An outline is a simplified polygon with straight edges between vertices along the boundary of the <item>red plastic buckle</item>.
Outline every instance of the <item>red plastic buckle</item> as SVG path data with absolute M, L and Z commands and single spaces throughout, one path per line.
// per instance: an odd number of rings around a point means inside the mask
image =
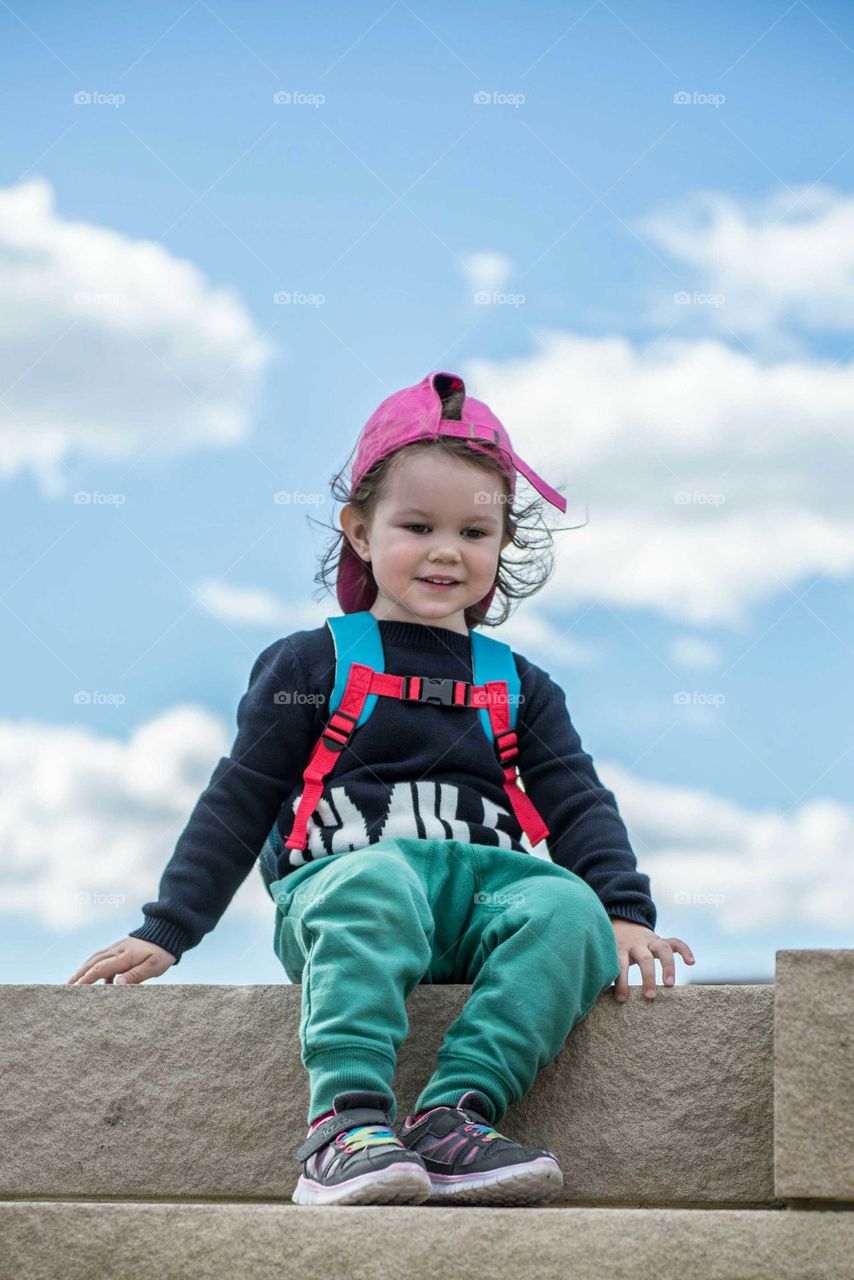
M 323 741 L 329 750 L 340 752 L 347 744 L 357 722 L 357 718 L 339 709 L 334 713 L 321 736 Z M 341 729 L 332 724 L 338 716 L 342 716 L 352 722 L 348 727 Z M 334 734 L 343 734 L 343 739 L 332 736 Z
M 453 678 L 443 678 L 423 676 L 403 676 L 402 697 L 408 700 L 430 703 L 446 706 L 469 706 L 471 702 L 471 685 L 467 682 L 454 680 Z M 465 698 L 463 702 L 454 702 L 454 689 L 459 684 L 463 684 L 465 691 Z M 412 679 L 418 679 L 420 683 L 419 691 L 416 697 L 411 691 L 411 683 Z

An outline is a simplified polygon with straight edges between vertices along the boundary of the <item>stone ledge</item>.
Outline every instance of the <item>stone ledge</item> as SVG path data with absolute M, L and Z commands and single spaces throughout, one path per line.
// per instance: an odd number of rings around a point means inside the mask
M 824 1280 L 845 1274 L 854 1248 L 854 1213 L 810 1211 L 565 1208 L 474 1208 L 427 1206 L 309 1208 L 300 1206 L 228 1205 L 65 1204 L 50 1202 L 0 1203 L 0 1230 L 9 1271 L 18 1280 L 44 1280 L 45 1275 L 61 1275 L 64 1280 L 125 1280 L 129 1274 L 156 1275 L 162 1280 L 270 1280 L 324 1273 L 336 1262 L 351 1280 L 394 1280 L 440 1275 L 446 1280 L 470 1280 L 474 1258 L 479 1277 L 512 1276 L 517 1280 L 632 1280 L 649 1275 L 664 1280 Z
M 778 1198 L 854 1201 L 854 1109 L 850 1098 L 854 1076 L 854 950 L 786 950 L 777 953 L 775 1000 L 775 1190 Z
M 285 984 L 244 986 L 187 984 L 71 987 L 64 985 L 0 985 L 0 1069 L 7 1086 L 0 1101 L 0 1196 L 5 1199 L 125 1196 L 132 1200 L 289 1199 L 301 1168 L 292 1154 L 305 1135 L 308 1100 L 307 1076 L 299 1057 L 300 988 Z M 696 986 L 661 989 L 651 1002 L 634 986 L 624 1006 L 605 993 L 522 1101 L 510 1108 L 500 1127 L 509 1137 L 554 1149 L 564 1170 L 563 1204 L 769 1204 L 773 1203 L 773 986 Z M 419 984 L 409 999 L 410 1034 L 401 1049 L 394 1084 L 400 1121 L 428 1079 L 445 1030 L 463 1008 L 470 986 Z

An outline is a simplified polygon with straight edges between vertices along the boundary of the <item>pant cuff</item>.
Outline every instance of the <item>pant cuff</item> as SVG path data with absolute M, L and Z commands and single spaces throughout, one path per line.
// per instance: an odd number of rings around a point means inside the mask
M 306 1119 L 308 1123 L 316 1116 L 332 1109 L 335 1095 L 348 1090 L 379 1090 L 388 1094 L 392 1101 L 389 1110 L 389 1121 L 393 1120 L 396 1112 L 396 1102 L 391 1085 L 396 1063 L 383 1052 L 368 1050 L 361 1046 L 345 1046 L 325 1050 L 318 1050 L 302 1059 L 309 1075 L 309 1106 Z
M 470 1089 L 478 1089 L 490 1102 L 493 1112 L 486 1118 L 493 1124 L 502 1119 L 511 1100 L 512 1092 L 501 1078 L 487 1066 L 476 1061 L 460 1058 L 439 1056 L 435 1072 L 417 1099 L 412 1109 L 412 1115 L 436 1105 L 455 1105 L 462 1093 Z

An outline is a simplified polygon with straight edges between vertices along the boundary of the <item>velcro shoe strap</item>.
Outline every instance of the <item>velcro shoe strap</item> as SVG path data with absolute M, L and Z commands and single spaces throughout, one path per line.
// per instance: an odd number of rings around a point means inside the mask
M 339 1133 L 361 1124 L 389 1124 L 387 1113 L 375 1108 L 360 1107 L 343 1111 L 322 1121 L 296 1150 L 295 1158 L 302 1163 L 312 1154 L 323 1146 L 333 1137 Z
M 460 1125 L 460 1112 L 453 1107 L 447 1111 L 431 1111 L 406 1132 L 406 1138 L 415 1137 L 421 1137 L 425 1131 L 436 1137 L 444 1137 Z

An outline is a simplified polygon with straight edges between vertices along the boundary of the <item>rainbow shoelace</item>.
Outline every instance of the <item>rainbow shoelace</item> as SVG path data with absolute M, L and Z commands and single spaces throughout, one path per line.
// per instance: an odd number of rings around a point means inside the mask
M 349 1153 L 371 1146 L 383 1144 L 403 1146 L 403 1144 L 390 1127 L 378 1124 L 360 1126 L 343 1132 L 334 1139 L 336 1146 Z
M 505 1138 L 505 1135 L 500 1133 L 489 1125 L 470 1122 L 464 1125 L 466 1131 L 474 1132 L 488 1141 L 494 1140 L 498 1138 Z

